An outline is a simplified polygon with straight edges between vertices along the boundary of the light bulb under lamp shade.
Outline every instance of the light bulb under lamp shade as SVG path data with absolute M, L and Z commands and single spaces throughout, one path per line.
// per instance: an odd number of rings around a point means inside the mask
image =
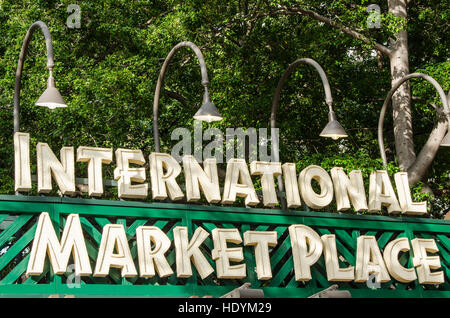
M 440 144 L 440 146 L 445 146 L 450 147 L 450 130 L 449 130 L 446 135 L 443 139 Z
M 335 140 L 339 138 L 344 138 L 348 137 L 348 136 L 344 129 L 337 120 L 334 112 L 330 112 L 329 115 L 329 121 L 327 125 L 325 127 L 320 134 L 321 137 L 327 137 L 331 138 Z
M 214 104 L 211 102 L 209 94 L 207 89 L 205 86 L 205 92 L 203 98 L 203 104 L 193 117 L 194 119 L 202 121 L 210 122 L 219 121 L 223 119 L 221 115 Z

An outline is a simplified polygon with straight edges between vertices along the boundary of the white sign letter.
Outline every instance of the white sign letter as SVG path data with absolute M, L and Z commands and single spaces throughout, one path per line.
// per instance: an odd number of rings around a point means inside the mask
M 296 165 L 293 163 L 286 163 L 282 165 L 284 180 L 286 196 L 287 206 L 289 208 L 296 208 L 301 206 L 301 201 L 299 191 L 298 183 L 296 173 Z
M 124 228 L 122 224 L 108 224 L 104 226 L 95 269 L 93 277 L 104 277 L 108 275 L 111 267 L 117 268 L 121 268 L 121 277 L 129 277 L 136 276 L 137 272 L 132 258 Z
M 322 253 L 322 242 L 320 236 L 310 227 L 303 225 L 291 225 L 289 228 L 289 233 L 291 241 L 293 259 L 294 265 L 295 277 L 296 281 L 308 281 L 312 279 L 310 267 L 315 263 L 316 263 Z
M 86 247 L 78 214 L 70 214 L 67 218 L 60 244 L 58 240 L 49 215 L 46 211 L 40 214 L 30 255 L 30 257 L 26 273 L 28 275 L 40 275 L 43 271 L 46 255 L 48 253 L 53 270 L 57 274 L 65 274 L 71 253 L 75 264 L 75 275 L 80 276 L 86 276 L 92 274 L 92 270 L 90 265 L 88 253 Z
M 281 175 L 281 163 L 277 162 L 271 162 L 253 161 L 250 165 L 251 175 L 261 175 L 261 182 L 263 197 L 263 205 L 271 207 L 275 206 L 278 202 L 277 196 L 275 188 L 274 177 L 277 177 Z
M 383 283 L 389 281 L 390 277 L 388 273 L 382 256 L 377 243 L 375 236 L 364 236 L 364 235 L 357 238 L 356 266 L 355 273 L 355 282 L 367 282 L 369 278 L 369 274 L 375 274 L 375 281 Z
M 141 165 L 145 165 L 145 160 L 141 150 L 118 149 L 115 151 L 116 159 L 116 164 L 117 166 L 114 170 L 114 177 L 117 181 L 118 189 L 118 194 L 119 198 L 146 198 L 148 193 L 148 184 L 142 184 L 132 185 L 131 182 L 144 182 L 146 178 L 145 168 L 130 168 L 129 163 Z
M 203 161 L 204 171 L 192 155 L 187 155 L 183 157 L 183 165 L 185 176 L 187 201 L 191 202 L 200 200 L 200 189 L 202 190 L 206 198 L 209 203 L 215 203 L 220 202 L 221 199 L 216 160 L 215 158 L 208 158 Z
M 331 202 L 333 198 L 333 184 L 331 179 L 327 172 L 322 168 L 318 166 L 312 165 L 302 170 L 299 176 L 299 183 L 301 194 L 306 204 L 310 207 L 314 209 L 319 209 L 328 206 Z M 317 194 L 313 189 L 311 183 L 313 179 L 317 181 L 320 185 L 321 193 Z
M 415 238 L 411 242 L 413 250 L 414 255 L 413 259 L 413 263 L 416 268 L 419 281 L 420 284 L 440 284 L 444 283 L 444 275 L 443 271 L 431 272 L 431 269 L 437 269 L 441 267 L 440 259 L 439 256 L 428 256 L 427 252 L 433 253 L 437 253 L 438 249 L 434 240 L 434 239 Z
M 81 146 L 77 148 L 77 162 L 88 162 L 88 192 L 89 196 L 101 196 L 103 193 L 102 164 L 110 164 L 113 156 L 113 150 L 110 148 L 103 148 L 87 147 Z
M 407 172 L 399 172 L 394 174 L 394 177 L 401 209 L 403 213 L 410 215 L 422 215 L 427 213 L 427 201 L 419 202 L 413 202 L 411 196 Z
M 389 213 L 397 213 L 402 212 L 398 202 L 390 180 L 387 171 L 383 170 L 378 170 L 371 173 L 370 177 L 369 198 L 369 203 L 368 212 L 372 213 L 377 212 L 381 210 L 381 205 L 386 206 Z
M 337 206 L 337 211 L 343 211 L 347 210 L 351 208 L 350 200 L 356 212 L 364 211 L 368 209 L 366 197 L 362 175 L 360 170 L 350 171 L 349 178 L 341 167 L 335 167 L 331 169 L 331 176 L 333 181 Z
M 236 196 L 243 197 L 245 198 L 245 204 L 249 206 L 257 205 L 260 202 L 255 191 L 248 169 L 247 165 L 244 159 L 232 158 L 227 163 L 226 177 L 225 180 L 222 203 L 227 204 L 232 204 L 236 200 Z
M 212 259 L 216 261 L 216 265 L 217 277 L 229 279 L 236 278 L 244 278 L 246 275 L 246 264 L 230 265 L 230 261 L 239 262 L 243 260 L 243 251 L 242 247 L 231 248 L 227 247 L 227 242 L 238 244 L 242 243 L 242 240 L 238 230 L 235 228 L 231 229 L 225 228 L 214 228 L 212 232 L 214 247 L 212 251 Z
M 171 268 L 164 255 L 170 247 L 171 243 L 170 239 L 167 236 L 162 230 L 155 226 L 139 226 L 136 230 L 136 238 L 138 250 L 139 267 L 140 277 L 153 277 L 155 274 L 155 267 L 160 277 L 166 277 L 172 275 L 173 271 Z
M 168 154 L 162 153 L 150 153 L 150 170 L 151 176 L 152 198 L 158 200 L 162 200 L 167 198 L 167 193 L 172 201 L 179 200 L 185 196 L 177 183 L 176 178 L 181 173 L 181 168 L 177 161 L 173 157 Z M 163 173 L 165 169 L 166 173 Z
M 195 231 L 189 243 L 187 227 L 177 226 L 173 230 L 175 249 L 176 247 L 176 267 L 177 277 L 186 278 L 192 276 L 191 258 L 202 280 L 215 271 L 211 266 L 208 261 L 199 248 L 203 241 L 210 235 L 207 231 L 200 227 L 198 227 Z
M 323 249 L 324 254 L 326 269 L 327 277 L 328 281 L 352 281 L 354 278 L 354 267 L 350 265 L 346 268 L 340 268 L 338 259 L 336 243 L 335 234 L 327 234 L 320 237 L 323 243 L 324 251 Z
M 37 160 L 37 168 L 38 190 L 39 193 L 49 193 L 52 189 L 52 174 L 62 194 L 74 194 L 76 190 L 75 187 L 74 147 L 63 147 L 60 152 L 61 162 L 55 156 L 47 143 L 38 143 L 36 148 Z
M 277 231 L 246 231 L 244 234 L 244 246 L 254 246 L 255 252 L 256 268 L 257 276 L 259 280 L 267 280 L 272 278 L 271 266 L 269 252 L 269 246 L 271 247 L 276 246 L 277 242 Z
M 403 237 L 404 238 L 399 238 L 388 243 L 384 249 L 383 255 L 385 262 L 387 268 L 390 274 L 398 281 L 403 283 L 407 283 L 417 279 L 414 268 L 406 268 L 401 265 L 398 260 L 399 254 L 401 252 L 405 252 L 410 250 L 409 242 L 407 238 Z
M 15 132 L 14 137 L 14 148 L 15 170 L 15 191 L 30 191 L 32 187 L 31 181 L 30 160 L 30 152 L 29 145 L 30 137 L 28 133 Z

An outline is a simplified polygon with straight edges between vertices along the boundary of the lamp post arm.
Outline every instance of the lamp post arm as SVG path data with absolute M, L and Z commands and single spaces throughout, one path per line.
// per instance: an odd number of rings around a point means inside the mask
M 165 60 L 162 67 L 158 78 L 157 83 L 155 90 L 153 108 L 153 130 L 155 142 L 155 151 L 158 152 L 160 151 L 160 143 L 158 123 L 159 102 L 161 89 L 165 73 L 168 65 L 171 59 L 177 50 L 183 47 L 188 47 L 192 49 L 197 56 L 201 71 L 202 82 L 201 83 L 205 88 L 206 91 L 209 84 L 209 81 L 205 61 L 203 55 L 198 47 L 194 43 L 190 42 L 180 42 L 170 51 Z
M 39 28 L 41 29 L 44 35 L 46 44 L 47 58 L 47 67 L 51 73 L 54 66 L 53 49 L 51 37 L 49 30 L 46 24 L 41 21 L 35 21 L 28 30 L 24 39 L 19 57 L 18 64 L 16 72 L 15 84 L 14 97 L 14 133 L 19 131 L 20 125 L 19 113 L 20 105 L 20 98 L 21 82 L 23 66 L 26 56 L 27 48 L 31 40 L 33 34 L 36 29 Z
M 316 69 L 319 74 L 322 81 L 325 92 L 326 102 L 329 106 L 331 110 L 333 100 L 332 99 L 331 91 L 329 83 L 326 75 L 323 69 L 317 62 L 312 59 L 308 58 L 303 58 L 297 60 L 290 64 L 283 75 L 279 81 L 273 100 L 272 104 L 271 121 L 271 127 L 274 128 L 276 127 L 276 114 L 278 107 L 282 88 L 285 82 L 289 76 L 299 65 L 304 64 L 308 64 L 312 66 Z
M 383 127 L 385 115 L 387 108 L 392 97 L 396 91 L 403 83 L 412 78 L 422 78 L 430 82 L 433 86 L 438 92 L 442 103 L 445 116 L 446 116 L 449 127 L 450 129 L 450 111 L 446 95 L 444 91 L 437 81 L 431 77 L 425 74 L 421 73 L 413 73 L 407 75 L 401 79 L 392 87 L 387 96 L 383 104 L 380 114 L 378 125 L 378 139 L 380 154 L 383 161 L 383 165 L 387 165 L 387 161 L 385 152 L 384 148 Z
M 278 83 L 276 91 L 273 99 L 272 106 L 272 110 L 270 118 L 271 128 L 274 129 L 276 128 L 276 113 L 278 109 L 280 97 L 283 86 L 285 82 L 289 76 L 299 65 L 303 64 L 307 64 L 312 66 L 316 69 L 319 74 L 322 81 L 325 92 L 326 102 L 329 107 L 330 111 L 332 111 L 332 101 L 333 103 L 329 82 L 325 73 L 323 69 L 315 60 L 308 58 L 302 58 L 297 60 L 290 64 L 280 79 Z M 279 148 L 278 141 L 276 138 L 272 141 L 273 153 L 273 158 L 275 162 L 280 162 L 279 153 Z M 277 177 L 278 189 L 280 192 L 284 192 L 284 187 L 281 176 Z M 283 197 L 281 200 L 282 210 L 286 209 L 286 203 Z

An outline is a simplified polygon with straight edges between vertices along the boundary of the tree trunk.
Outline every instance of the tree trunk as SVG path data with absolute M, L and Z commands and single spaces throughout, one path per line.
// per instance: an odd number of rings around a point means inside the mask
M 394 125 L 394 131 L 396 151 L 400 169 L 405 172 L 414 162 L 416 157 L 414 149 L 414 145 L 412 125 L 411 104 L 411 95 L 409 82 L 405 82 L 396 92 L 392 98 Z M 391 45 L 390 64 L 392 80 L 392 86 L 400 79 L 409 73 L 408 35 L 406 30 L 400 30 L 396 35 L 396 39 L 391 39 Z M 406 0 L 388 0 L 388 4 L 389 12 L 397 17 L 407 18 L 407 9 Z
M 414 163 L 410 166 L 408 170 L 408 174 L 409 184 L 412 185 L 417 182 L 420 181 L 426 182 L 426 178 L 428 170 L 431 165 L 434 158 L 447 131 L 448 127 L 447 119 L 443 108 L 436 108 L 437 116 L 437 121 L 426 143 L 418 155 Z M 447 97 L 447 102 L 450 102 L 450 90 Z
M 409 183 L 411 185 L 426 178 L 426 174 L 429 167 L 435 156 L 446 130 L 445 122 L 441 117 L 434 128 L 427 142 L 416 158 L 413 136 L 411 105 L 411 94 L 409 82 L 406 82 L 398 88 L 392 98 L 394 129 L 395 149 L 399 166 L 402 171 L 407 171 L 409 175 Z M 326 24 L 354 38 L 373 45 L 373 48 L 389 57 L 390 61 L 391 77 L 391 83 L 392 87 L 401 79 L 410 73 L 409 68 L 408 35 L 405 28 L 398 31 L 394 38 L 390 38 L 390 46 L 389 48 L 380 43 L 374 43 L 368 38 L 362 34 L 344 25 L 338 23 L 334 20 L 321 15 L 314 11 L 301 7 L 296 7 L 278 6 L 278 8 L 268 14 L 273 16 L 277 14 L 299 14 L 307 16 Z M 387 0 L 389 13 L 397 17 L 403 18 L 406 23 L 407 15 L 407 3 L 411 0 Z

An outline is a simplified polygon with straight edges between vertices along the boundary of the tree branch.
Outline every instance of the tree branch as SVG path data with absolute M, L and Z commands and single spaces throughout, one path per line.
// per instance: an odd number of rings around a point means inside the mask
M 385 46 L 379 43 L 374 44 L 371 40 L 362 34 L 356 31 L 335 22 L 329 18 L 323 16 L 313 11 L 305 9 L 290 7 L 282 6 L 277 10 L 272 13 L 279 14 L 298 14 L 305 15 L 329 25 L 334 28 L 354 38 L 362 41 L 367 44 L 372 45 L 375 49 L 388 56 L 392 55 L 391 54 L 391 50 Z
M 183 106 L 183 107 L 187 107 L 187 103 L 185 98 L 181 95 L 175 92 L 169 91 L 164 89 L 164 93 L 171 98 L 178 100 Z

